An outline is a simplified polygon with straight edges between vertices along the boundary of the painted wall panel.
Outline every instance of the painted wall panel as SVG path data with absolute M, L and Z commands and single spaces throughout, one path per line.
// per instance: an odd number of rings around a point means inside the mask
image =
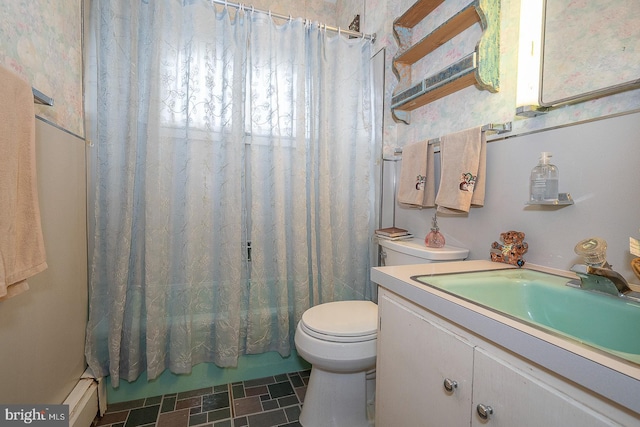
M 84 354 L 84 337 L 87 315 L 86 188 L 85 181 L 85 141 L 36 119 L 36 154 L 39 198 L 48 269 L 28 280 L 30 290 L 0 303 L 0 402 L 5 404 L 18 403 L 58 404 L 63 402 L 85 369 Z

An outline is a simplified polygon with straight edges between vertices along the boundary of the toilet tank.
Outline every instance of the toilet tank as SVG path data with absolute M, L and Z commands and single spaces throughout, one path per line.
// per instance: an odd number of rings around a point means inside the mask
M 411 239 L 391 241 L 392 240 L 378 239 L 382 250 L 381 265 L 389 266 L 394 265 L 419 264 L 438 262 L 455 261 L 463 260 L 467 258 L 469 251 L 468 249 L 446 245 L 441 248 L 433 248 L 427 247 L 422 240 L 411 238 Z

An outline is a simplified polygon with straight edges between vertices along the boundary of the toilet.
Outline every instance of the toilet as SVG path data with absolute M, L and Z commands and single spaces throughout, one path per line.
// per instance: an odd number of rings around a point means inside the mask
M 295 332 L 295 343 L 298 354 L 312 365 L 310 377 L 299 421 L 303 427 L 368 427 L 374 424 L 372 413 L 373 401 L 373 382 L 376 357 L 376 344 L 378 320 L 377 305 L 369 301 L 337 301 L 314 306 L 304 312 Z M 449 246 L 441 248 L 428 248 L 418 239 L 395 241 L 379 239 L 384 266 L 465 260 L 468 255 L 468 249 Z

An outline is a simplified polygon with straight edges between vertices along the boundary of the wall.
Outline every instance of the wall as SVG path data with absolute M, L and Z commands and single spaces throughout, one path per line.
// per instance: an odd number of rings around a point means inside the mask
M 495 94 L 469 87 L 413 111 L 409 125 L 393 122 L 388 106 L 398 79 L 389 71 L 385 77 L 384 156 L 391 156 L 394 148 L 484 124 L 512 122 L 514 131 L 502 136 L 491 136 L 487 151 L 487 197 L 483 208 L 473 209 L 468 215 L 456 217 L 439 217 L 439 225 L 450 243 L 456 243 L 471 248 L 471 259 L 487 259 L 491 243 L 499 238 L 499 234 L 510 229 L 518 229 L 526 233 L 530 248 L 526 258 L 529 262 L 567 269 L 578 260 L 573 251 L 574 245 L 583 238 L 600 236 L 609 242 L 609 260 L 628 280 L 638 282 L 629 267 L 628 237 L 640 237 L 640 222 L 631 214 L 638 211 L 638 200 L 629 189 L 640 176 L 640 171 L 632 162 L 638 159 L 638 114 L 618 117 L 640 111 L 640 90 L 634 90 L 557 109 L 537 118 L 520 118 L 515 115 L 520 0 L 501 0 L 500 91 Z M 541 151 L 553 151 L 553 161 L 560 169 L 560 192 L 570 192 L 577 203 L 560 209 L 527 207 L 529 173 L 536 163 Z M 391 33 L 392 21 L 407 10 L 415 1 L 363 0 L 365 11 L 387 10 L 385 18 L 370 12 L 365 15 L 363 32 L 377 33 L 376 51 L 385 47 L 387 70 L 397 50 L 397 45 Z M 414 78 L 429 74 L 429 70 L 441 68 L 473 46 L 479 35 L 478 29 L 473 27 L 437 50 L 425 61 L 415 65 Z M 396 207 L 396 225 L 406 228 L 422 239 L 429 230 L 434 209 L 414 210 Z M 415 29 L 414 40 L 419 39 L 469 2 L 465 0 L 451 0 L 445 2 Z M 392 199 L 386 190 L 384 226 L 391 225 Z M 384 177 L 391 179 L 394 162 L 384 162 L 387 170 Z
M 501 232 L 513 229 L 526 232 L 529 250 L 525 257 L 527 262 L 565 269 L 580 261 L 573 249 L 577 242 L 588 237 L 601 237 L 608 242 L 608 258 L 613 267 L 633 283 L 640 283 L 630 269 L 629 237 L 640 238 L 640 220 L 637 215 L 640 210 L 640 198 L 635 195 L 633 188 L 640 177 L 637 163 L 640 158 L 640 112 L 492 142 L 487 145 L 487 188 L 484 208 L 475 208 L 465 217 L 438 217 L 439 226 L 450 244 L 457 244 L 470 248 L 470 259 L 488 259 L 491 242 L 498 240 Z M 560 192 L 570 192 L 576 204 L 559 208 L 544 206 L 527 206 L 529 172 L 536 164 L 540 151 L 551 151 L 560 172 Z M 429 230 L 433 209 L 417 210 L 396 208 L 397 223 L 423 238 Z
M 30 289 L 24 293 L 0 303 L 0 379 L 0 403 L 62 403 L 85 369 L 84 352 L 84 335 L 87 313 L 85 142 L 40 120 L 36 120 L 36 155 L 40 209 L 48 268 L 28 280 Z
M 36 105 L 36 114 L 77 135 L 84 136 L 83 125 L 82 68 L 81 21 L 81 0 L 41 0 L 21 1 L 12 0 L 0 2 L 0 63 L 27 79 L 36 88 L 54 100 L 54 107 Z
M 232 3 L 243 3 L 249 7 L 253 6 L 262 10 L 270 10 L 274 13 L 282 15 L 289 15 L 293 18 L 304 18 L 331 26 L 335 26 L 336 4 L 336 0 L 305 0 L 302 2 L 298 0 L 254 0 L 245 2 L 229 2 Z
M 36 106 L 36 113 L 41 119 L 36 119 L 36 156 L 40 206 L 48 269 L 29 280 L 30 291 L 0 303 L 0 379 L 0 403 L 62 403 L 84 371 L 84 335 L 87 313 L 85 142 L 79 135 L 83 135 L 82 96 L 81 25 L 79 0 L 61 0 L 54 2 L 38 0 L 34 1 L 0 1 L 0 63 L 31 81 L 33 86 L 54 99 L 54 107 Z
M 362 30 L 367 33 L 376 33 L 375 51 L 385 48 L 387 68 L 385 83 L 386 108 L 384 118 L 385 155 L 393 153 L 393 148 L 424 139 L 434 138 L 460 130 L 490 123 L 513 122 L 514 131 L 512 135 L 570 124 L 576 124 L 603 117 L 629 112 L 640 108 L 640 93 L 639 89 L 558 109 L 538 118 L 523 119 L 515 115 L 516 107 L 517 70 L 519 35 L 520 0 L 501 0 L 500 57 L 500 88 L 496 94 L 473 87 L 468 87 L 411 112 L 410 125 L 396 123 L 391 116 L 388 106 L 398 82 L 394 74 L 390 71 L 393 58 L 398 52 L 398 46 L 392 32 L 393 21 L 410 7 L 416 0 L 391 1 L 387 0 L 341 0 L 350 5 L 362 3 L 361 9 L 365 11 Z M 413 82 L 427 76 L 432 72 L 443 68 L 473 49 L 481 33 L 477 23 L 413 66 Z M 447 20 L 467 4 L 468 0 L 447 0 L 414 29 L 412 40 L 416 41 Z M 378 11 L 387 11 L 384 15 Z

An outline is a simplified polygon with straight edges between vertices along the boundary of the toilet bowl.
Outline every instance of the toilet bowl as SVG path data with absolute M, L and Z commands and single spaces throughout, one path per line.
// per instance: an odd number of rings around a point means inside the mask
M 298 354 L 311 364 L 312 368 L 299 421 L 303 427 L 366 427 L 370 425 L 367 415 L 366 374 L 376 366 L 377 305 L 369 301 L 340 301 L 318 305 L 307 310 L 298 324 L 295 336 L 295 342 Z
M 339 301 L 317 305 L 304 312 L 297 326 L 295 337 L 297 353 L 312 365 L 310 376 L 299 421 L 303 427 L 368 427 L 374 424 L 372 411 L 375 371 L 378 317 L 377 305 L 369 301 Z M 403 241 L 380 241 L 386 265 L 396 265 L 451 261 L 466 259 L 469 250 L 448 246 L 441 248 L 427 248 L 421 241 L 410 239 Z

